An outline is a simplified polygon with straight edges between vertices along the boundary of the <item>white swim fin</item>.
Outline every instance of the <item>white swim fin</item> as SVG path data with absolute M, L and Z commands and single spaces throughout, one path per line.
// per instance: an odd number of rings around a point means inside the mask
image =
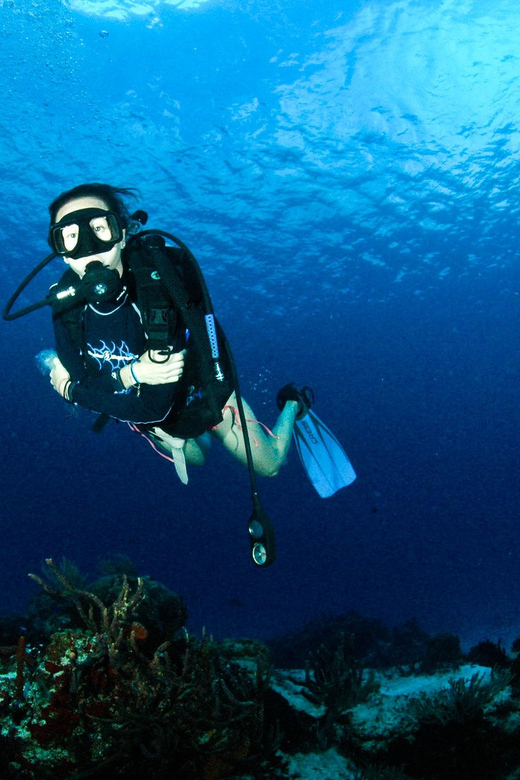
M 299 455 L 304 468 L 311 482 L 321 497 L 330 497 L 342 488 L 351 484 L 357 478 L 353 467 L 342 446 L 326 425 L 322 422 L 312 410 L 308 409 L 307 413 L 300 419 L 295 421 L 294 432 L 294 437 Z

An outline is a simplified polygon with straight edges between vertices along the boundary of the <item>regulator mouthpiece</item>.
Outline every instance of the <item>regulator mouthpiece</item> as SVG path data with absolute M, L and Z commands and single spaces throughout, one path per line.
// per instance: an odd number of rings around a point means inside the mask
M 122 281 L 117 271 L 107 268 L 99 261 L 93 261 L 88 264 L 80 286 L 80 293 L 85 300 L 89 303 L 100 303 L 104 301 L 112 301 L 119 295 L 122 290 Z

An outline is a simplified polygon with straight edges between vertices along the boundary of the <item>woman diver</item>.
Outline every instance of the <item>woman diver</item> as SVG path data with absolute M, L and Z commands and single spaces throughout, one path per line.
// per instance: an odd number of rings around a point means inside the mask
M 203 465 L 210 433 L 237 459 L 247 465 L 243 428 L 238 417 L 236 390 L 228 363 L 224 381 L 207 385 L 199 375 L 200 362 L 196 355 L 194 338 L 171 300 L 167 317 L 168 339 L 166 349 L 151 349 L 146 325 L 151 315 L 143 311 L 139 277 L 133 270 L 138 255 L 146 251 L 144 239 L 129 236 L 131 218 L 126 202 L 134 191 L 97 183 L 86 183 L 64 192 L 51 203 L 49 241 L 54 252 L 62 257 L 69 268 L 55 290 L 58 299 L 61 292 L 66 304 L 55 306 L 53 319 L 57 354 L 50 372 L 51 386 L 68 402 L 77 404 L 105 416 L 128 422 L 133 429 L 146 437 L 155 449 L 173 461 L 182 482 L 187 482 L 186 464 Z M 256 424 L 250 407 L 244 403 L 255 473 L 265 476 L 276 476 L 287 455 L 297 414 L 305 414 L 305 400 L 292 384 L 280 390 L 277 401 L 281 412 L 272 431 L 267 434 Z M 74 288 L 74 279 L 95 290 L 100 274 L 114 286 L 108 299 L 87 302 L 67 299 L 66 291 Z M 218 416 L 207 412 L 209 407 L 218 410 Z M 223 337 L 219 330 L 219 344 Z
M 188 483 L 187 464 L 203 465 L 210 436 L 216 437 L 235 458 L 248 467 L 252 504 L 248 526 L 252 559 L 260 567 L 270 566 L 276 558 L 275 530 L 262 506 L 256 484 L 256 475 L 275 476 L 286 459 L 293 432 L 301 462 L 314 488 L 323 499 L 352 483 L 357 476 L 340 443 L 311 408 L 315 397 L 308 386 L 298 390 L 292 382 L 281 388 L 276 398 L 280 414 L 272 431 L 263 432 L 240 393 L 233 357 L 224 333 L 215 317 L 203 274 L 189 248 L 169 232 L 140 229 L 146 222 L 145 212 L 128 213 L 127 201 L 135 191 L 98 183 L 86 183 L 64 192 L 51 203 L 49 241 L 53 252 L 31 271 L 7 302 L 2 315 L 5 320 L 14 320 L 46 305 L 52 305 L 56 352 L 47 365 L 53 389 L 69 403 L 77 404 L 101 415 L 93 427 L 96 431 L 110 418 L 127 422 L 131 429 L 145 437 L 158 453 L 172 462 L 182 483 Z M 69 267 L 44 299 L 12 313 L 11 308 L 33 278 L 58 255 Z

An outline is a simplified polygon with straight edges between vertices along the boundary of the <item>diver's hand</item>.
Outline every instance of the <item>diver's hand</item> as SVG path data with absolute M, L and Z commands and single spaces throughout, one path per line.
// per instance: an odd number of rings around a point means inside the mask
M 69 373 L 58 358 L 54 357 L 53 364 L 50 373 L 50 382 L 54 389 L 63 397 L 65 397 L 66 390 L 71 378 Z
M 165 362 L 164 355 L 157 351 L 151 351 L 151 357 L 148 352 L 142 355 L 133 365 L 133 371 L 140 384 L 158 385 L 178 382 L 182 375 L 184 367 L 185 351 L 171 354 Z M 161 362 L 153 362 L 156 360 Z

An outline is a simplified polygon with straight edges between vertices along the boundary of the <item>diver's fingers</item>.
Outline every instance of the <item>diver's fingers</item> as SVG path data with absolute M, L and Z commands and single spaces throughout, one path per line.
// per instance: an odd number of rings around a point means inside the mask
M 134 365 L 134 378 L 137 377 L 141 383 L 156 385 L 160 384 L 175 383 L 181 378 L 184 368 L 184 362 L 185 352 L 173 353 L 165 360 L 164 355 L 157 351 L 152 351 L 150 354 L 146 353 Z
M 174 365 L 166 366 L 161 370 L 157 371 L 157 377 L 166 382 L 175 382 L 179 380 L 182 375 L 183 371 L 183 364 L 176 364 Z
M 156 365 L 168 366 L 179 365 L 177 364 L 183 365 L 185 357 L 185 350 L 175 353 L 171 353 L 165 358 L 165 353 L 161 351 L 151 350 L 149 356 L 147 352 L 145 356 L 140 357 L 142 362 L 147 362 L 147 360 Z
M 183 351 L 176 353 L 172 353 L 165 362 L 157 363 L 155 377 L 158 382 L 163 383 L 173 383 L 178 382 L 182 375 L 184 369 L 185 351 Z

